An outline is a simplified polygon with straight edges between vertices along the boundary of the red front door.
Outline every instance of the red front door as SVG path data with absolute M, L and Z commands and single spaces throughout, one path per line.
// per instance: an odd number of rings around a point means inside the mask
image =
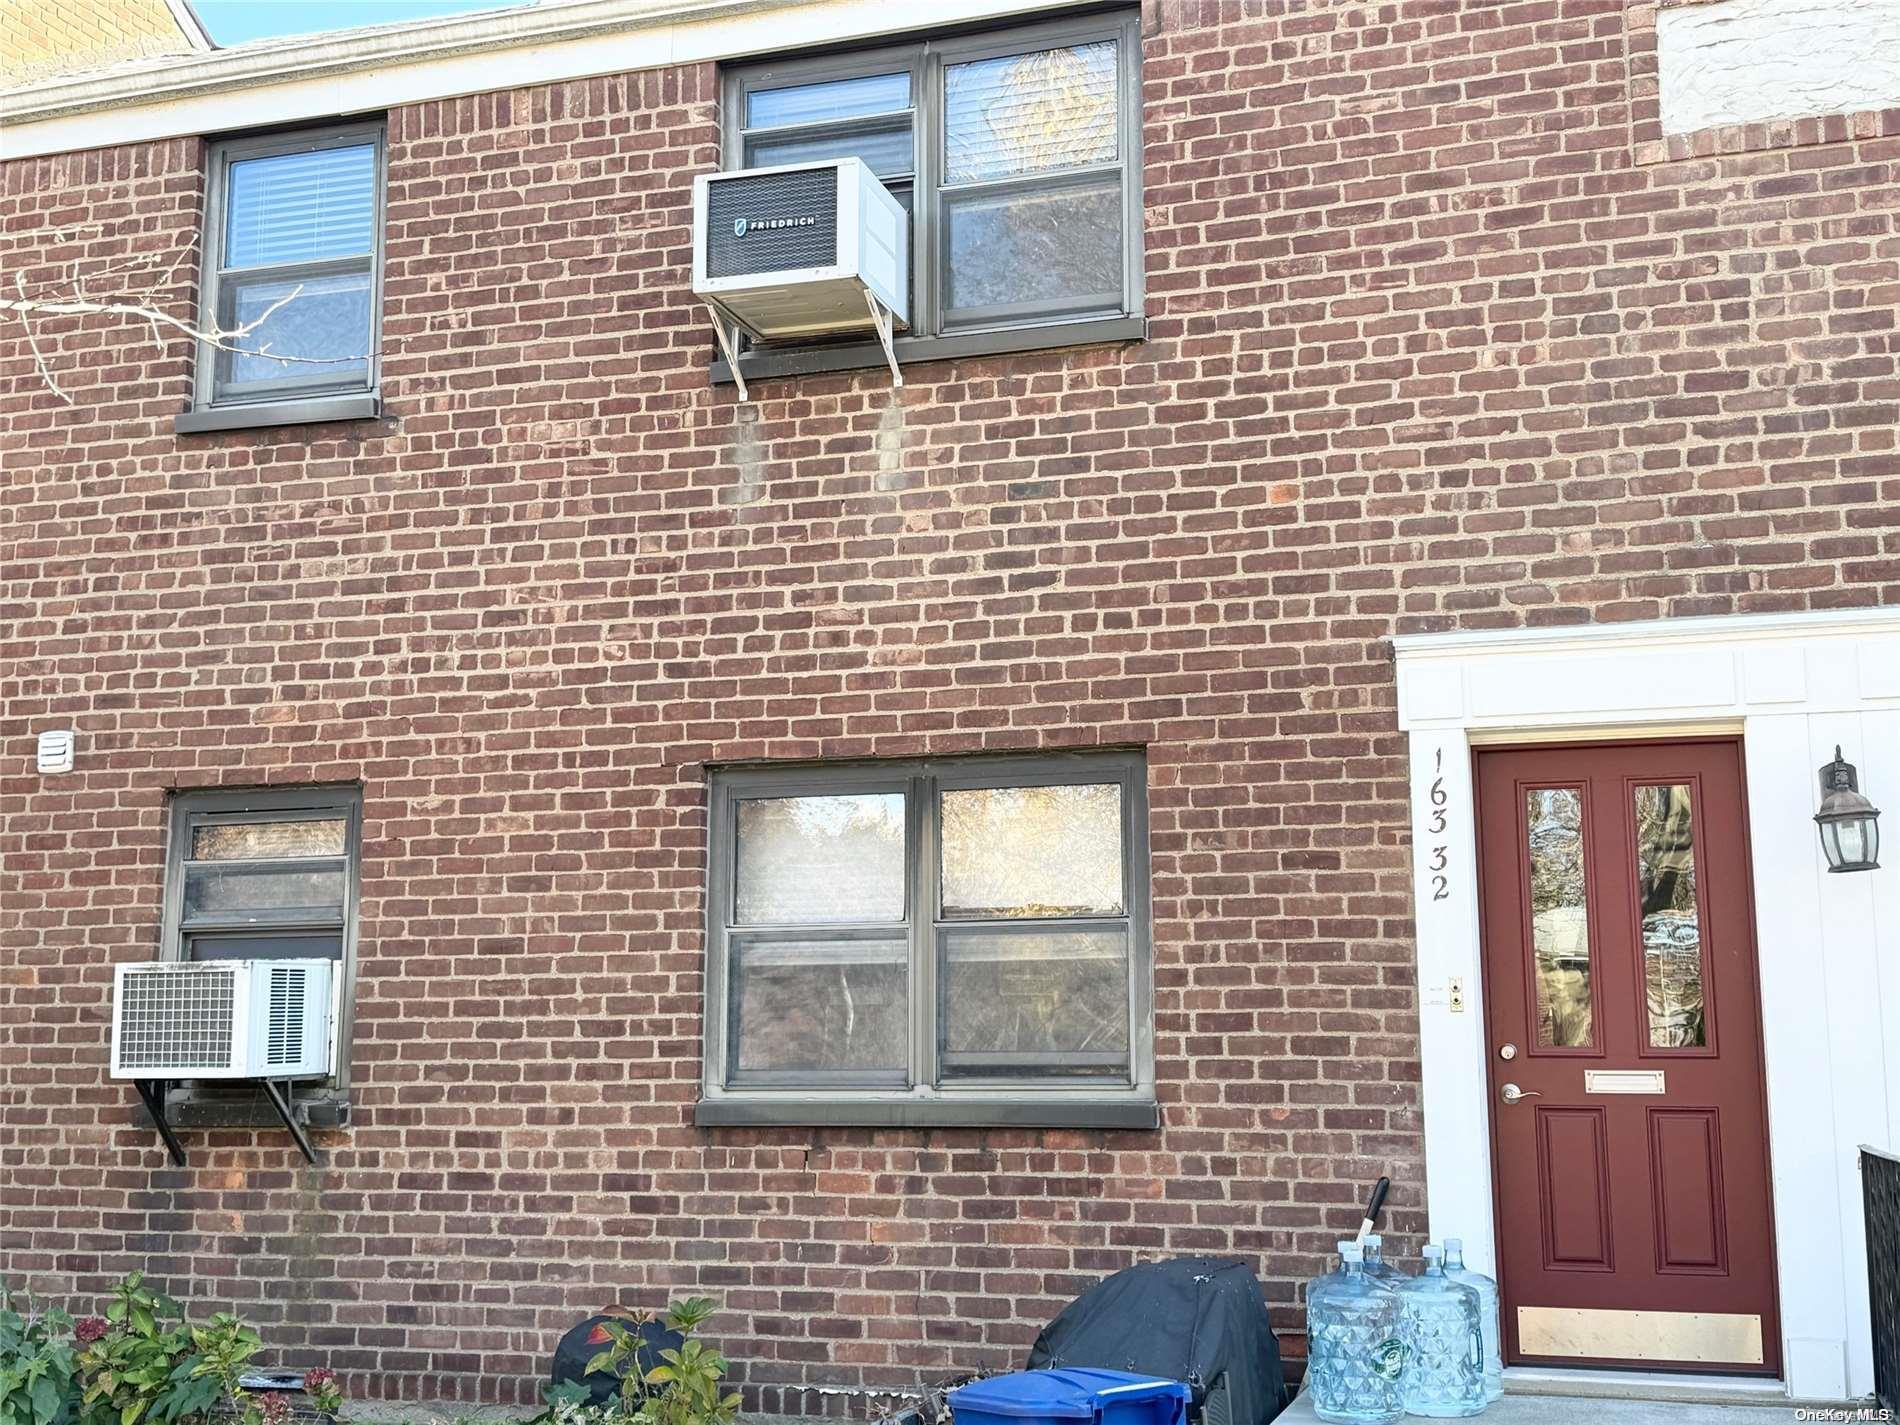
M 1741 751 L 1733 741 L 1487 750 L 1477 754 L 1482 923 L 1505 1360 L 1774 1374 L 1779 1366 L 1758 994 L 1749 887 Z

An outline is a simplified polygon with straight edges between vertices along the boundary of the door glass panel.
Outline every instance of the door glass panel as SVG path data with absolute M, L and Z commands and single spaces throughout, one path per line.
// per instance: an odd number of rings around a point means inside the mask
M 1634 790 L 1637 862 L 1649 1045 L 1658 1048 L 1700 1048 L 1707 1044 L 1703 997 L 1702 948 L 1696 892 L 1691 787 L 1685 784 L 1637 786 Z
M 749 799 L 737 803 L 735 918 L 741 924 L 790 925 L 795 924 L 889 922 L 904 919 L 905 798 L 900 792 Z
M 1537 1011 L 1537 1046 L 1544 1048 L 1582 1048 L 1594 1045 L 1589 928 L 1586 900 L 1582 791 L 1578 788 L 1532 788 L 1526 792 L 1531 898 L 1532 944 Z
M 1121 914 L 1124 908 L 1121 788 L 1117 783 L 948 790 L 942 794 L 942 905 L 944 918 L 1015 918 Z

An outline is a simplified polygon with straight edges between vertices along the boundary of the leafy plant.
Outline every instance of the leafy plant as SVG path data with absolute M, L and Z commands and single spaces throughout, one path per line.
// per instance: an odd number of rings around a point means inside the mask
M 335 1417 L 340 1414 L 344 1401 L 344 1394 L 335 1371 L 325 1367 L 316 1367 L 304 1374 L 304 1390 L 318 1410 L 326 1416 Z
M 584 1381 L 569 1380 L 544 1387 L 543 1397 L 550 1410 L 542 1418 L 551 1418 L 562 1406 L 587 1406 L 591 1399 L 591 1389 Z
M 652 1353 L 637 1327 L 654 1318 L 636 1319 L 633 1330 L 614 1320 L 603 1323 L 611 1343 L 588 1362 L 587 1372 L 605 1371 L 621 1375 L 620 1414 L 634 1425 L 729 1425 L 737 1417 L 740 1395 L 721 1391 L 729 1362 L 715 1349 L 693 1338 L 694 1332 L 718 1310 L 712 1298 L 697 1297 L 673 1304 L 659 1320 L 683 1338 L 680 1347 L 659 1349 L 659 1363 L 641 1369 Z M 558 1416 L 563 1401 L 557 1401 L 551 1414 Z M 585 1422 L 557 1422 L 561 1425 L 581 1425 Z
M 735 1419 L 740 1401 L 738 1393 L 722 1394 L 721 1383 L 729 1362 L 715 1349 L 695 1340 L 687 1340 L 677 1349 L 663 1349 L 660 1353 L 663 1363 L 647 1373 L 647 1382 L 660 1388 L 650 1392 L 635 1418 L 649 1425 L 725 1425 Z
M 207 1412 L 220 1400 L 219 1384 L 196 1378 L 197 1353 L 181 1307 L 173 1300 L 146 1287 L 142 1273 L 133 1273 L 115 1288 L 100 1330 L 95 1317 L 81 1323 L 84 1343 L 80 1361 L 82 1425 L 170 1425 Z
M 191 1337 L 197 1356 L 191 1372 L 192 1379 L 209 1382 L 216 1394 L 228 1400 L 245 1425 L 276 1425 L 289 1411 L 282 1396 L 273 1392 L 260 1398 L 242 1388 L 239 1380 L 250 1359 L 263 1346 L 259 1335 L 230 1313 L 217 1313 L 205 1327 L 192 1328 Z
M 58 1309 L 39 1310 L 30 1297 L 18 1298 L 0 1286 L 0 1425 L 62 1425 L 70 1417 L 76 1364 L 71 1336 L 72 1318 Z
M 623 1425 L 628 1418 L 617 1402 L 613 1406 L 591 1404 L 587 1388 L 580 1384 L 578 1396 L 567 1388 L 578 1383 L 569 1382 L 547 1388 L 544 1393 L 549 1408 L 535 1419 L 535 1425 Z
M 115 1287 L 103 1317 L 90 1316 L 77 1321 L 59 1310 L 37 1310 L 29 1298 L 19 1301 L 0 1284 L 0 1425 L 213 1425 L 233 1417 L 243 1425 L 283 1425 L 292 1407 L 283 1392 L 248 1392 L 239 1381 L 262 1343 L 257 1333 L 230 1314 L 217 1314 L 206 1324 L 192 1328 L 178 1303 L 148 1287 L 141 1273 L 133 1273 Z M 305 1393 L 320 1411 L 333 1416 L 341 1409 L 344 1396 L 334 1372 L 320 1367 L 305 1374 Z

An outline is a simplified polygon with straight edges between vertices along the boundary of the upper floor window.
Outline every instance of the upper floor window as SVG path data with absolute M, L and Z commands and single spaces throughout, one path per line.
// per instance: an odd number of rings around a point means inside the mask
M 1138 1127 L 1155 1122 L 1144 760 L 1135 752 L 718 771 L 714 776 L 709 898 L 705 1095 L 700 1122 L 1021 1123 Z
M 861 158 L 911 215 L 910 329 L 899 350 L 917 358 L 951 347 L 981 351 L 981 333 L 1017 333 L 997 350 L 1065 344 L 1075 326 L 1140 317 L 1142 278 L 1138 21 L 1131 11 L 846 54 L 761 64 L 728 71 L 724 96 L 726 168 L 763 167 L 845 156 Z
M 182 429 L 373 415 L 380 309 L 383 137 L 380 124 L 220 141 L 211 146 L 199 329 L 218 338 L 200 343 L 196 375 L 196 414 L 217 417 L 181 424 Z

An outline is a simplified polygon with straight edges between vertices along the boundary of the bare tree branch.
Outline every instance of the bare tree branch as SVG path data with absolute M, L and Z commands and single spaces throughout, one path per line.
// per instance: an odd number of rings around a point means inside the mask
M 30 321 L 25 311 L 19 311 L 18 315 L 37 371 L 51 392 L 69 407 L 75 404 L 72 398 L 59 384 L 46 360 Z M 15 279 L 16 287 L 24 293 L 24 284 L 17 273 Z
M 374 351 L 343 353 L 322 358 L 274 353 L 271 343 L 249 345 L 245 340 L 305 293 L 300 283 L 249 321 L 229 328 L 213 324 L 204 328 L 169 313 L 163 304 L 181 266 L 194 254 L 189 242 L 170 253 L 140 254 L 121 260 L 109 260 L 88 271 L 83 256 L 69 259 L 60 278 L 28 282 L 23 273 L 14 273 L 15 297 L 0 297 L 0 314 L 11 313 L 19 317 L 36 370 L 49 389 L 68 406 L 76 403 L 57 379 L 33 324 L 36 317 L 83 316 L 124 317 L 145 323 L 162 349 L 165 327 L 213 350 L 289 364 L 329 366 L 372 359 Z M 45 236 L 56 241 L 74 242 L 105 231 L 98 223 L 51 231 Z M 116 290 L 97 298 L 92 293 L 108 286 Z
M 95 314 L 129 316 L 156 325 L 162 323 L 216 349 L 254 356 L 266 356 L 277 361 L 329 365 L 337 362 L 364 359 L 361 354 L 314 358 L 270 354 L 269 345 L 248 349 L 235 344 L 266 322 L 277 312 L 300 296 L 304 288 L 299 284 L 251 321 L 233 328 L 204 330 L 147 304 L 121 301 L 98 301 L 81 298 L 58 300 L 0 298 L 0 312 L 33 313 L 45 315 L 82 315 Z

